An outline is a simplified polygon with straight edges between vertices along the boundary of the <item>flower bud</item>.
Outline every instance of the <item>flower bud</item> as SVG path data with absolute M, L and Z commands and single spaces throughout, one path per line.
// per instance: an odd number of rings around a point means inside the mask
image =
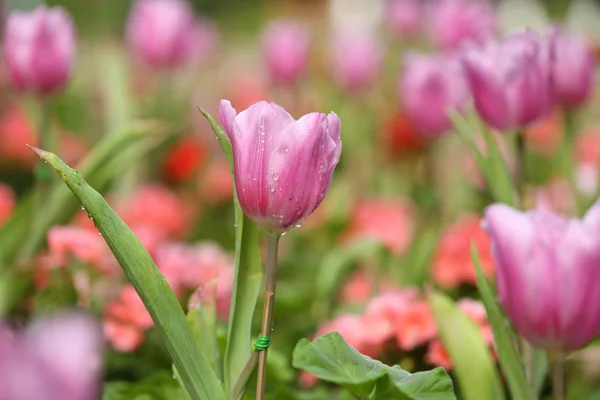
M 505 130 L 521 128 L 549 114 L 553 104 L 550 75 L 550 50 L 548 42 L 531 30 L 512 36 L 502 42 L 488 42 L 483 48 L 467 50 L 463 58 L 463 63 L 477 110 L 483 120 L 491 126 L 500 130 Z
M 438 0 L 431 5 L 431 20 L 428 25 L 431 38 L 437 46 L 446 49 L 455 49 L 460 47 L 464 42 L 471 41 L 478 43 L 482 43 L 496 32 L 497 27 L 496 18 L 493 7 L 484 0 Z
M 341 87 L 350 91 L 359 91 L 368 88 L 378 77 L 383 54 L 381 43 L 373 35 L 363 34 L 349 34 L 347 31 L 345 34 L 337 33 L 333 39 L 332 48 L 334 78 Z
M 39 5 L 33 12 L 14 12 L 9 15 L 5 25 L 3 45 L 5 62 L 11 83 L 18 90 L 40 94 L 50 94 L 64 88 L 69 78 L 73 67 L 76 48 L 76 34 L 72 20 L 65 10 L 59 7 L 49 8 Z
M 557 30 L 552 33 L 552 64 L 551 68 L 554 91 L 557 101 L 566 106 L 576 106 L 584 102 L 589 98 L 593 85 L 593 80 L 595 65 L 594 57 L 590 47 L 580 38 L 565 33 Z
M 446 55 L 430 55 L 413 54 L 406 58 L 404 75 L 400 79 L 399 89 L 406 111 L 411 119 L 420 129 L 423 134 L 428 137 L 435 137 L 446 132 L 453 126 L 447 114 L 453 109 L 459 111 L 463 108 L 467 99 L 468 89 L 460 63 L 456 60 Z
M 193 11 L 189 4 L 183 0 L 137 0 L 134 4 L 127 23 L 127 40 L 134 54 L 142 61 L 152 67 L 164 69 L 177 68 L 190 61 L 199 49 L 201 29 L 198 24 Z
M 262 42 L 264 56 L 267 69 L 273 82 L 286 85 L 294 84 L 304 74 L 307 67 L 309 46 L 309 35 L 306 29 L 300 24 L 290 21 L 276 21 L 268 25 L 263 35 Z
M 234 172 L 237 195 L 241 207 L 245 214 L 269 233 L 282 233 L 300 223 L 318 207 L 329 190 L 334 170 L 339 160 L 341 151 L 340 130 L 340 121 L 336 114 L 310 113 L 297 120 L 281 107 L 273 103 L 259 102 L 238 114 L 229 101 L 222 100 L 220 106 L 221 119 L 232 146 L 234 162 Z
M 534 346 L 555 351 L 572 351 L 584 346 L 600 332 L 600 313 L 597 308 L 600 301 L 600 203 L 596 203 L 582 219 L 567 219 L 553 213 L 541 211 L 520 212 L 502 204 L 494 204 L 486 209 L 484 225 L 492 240 L 492 250 L 496 265 L 499 300 L 516 329 Z

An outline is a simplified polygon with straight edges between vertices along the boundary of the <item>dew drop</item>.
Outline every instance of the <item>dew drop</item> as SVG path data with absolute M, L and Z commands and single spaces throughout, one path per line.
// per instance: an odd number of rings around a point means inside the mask
M 275 191 L 275 187 L 273 186 L 271 186 L 270 191 L 272 193 L 276 192 Z
M 83 211 L 85 211 L 85 208 L 82 204 L 81 209 Z
M 275 181 L 279 180 L 280 175 L 278 173 L 274 173 L 273 176 L 273 180 Z
M 280 235 L 283 236 L 284 236 L 288 233 L 286 232 L 284 232 Z
M 294 226 L 297 228 L 301 228 L 302 227 L 302 223 L 298 223 Z

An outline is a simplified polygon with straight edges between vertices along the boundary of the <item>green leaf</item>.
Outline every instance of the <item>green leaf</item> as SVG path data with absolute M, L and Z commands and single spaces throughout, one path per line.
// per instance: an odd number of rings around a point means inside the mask
M 209 122 L 222 147 L 229 164 L 234 190 L 234 217 L 236 230 L 234 287 L 232 295 L 227 338 L 227 345 L 224 358 L 224 380 L 226 393 L 230 393 L 251 355 L 252 321 L 256 306 L 257 299 L 261 288 L 263 274 L 258 245 L 258 227 L 242 213 L 237 196 L 235 186 L 232 147 L 227 136 L 213 118 L 205 110 L 199 109 Z
M 437 323 L 441 339 L 451 358 L 461 391 L 463 400 L 500 399 L 504 399 L 504 390 L 489 351 L 479 329 L 456 305 L 451 299 L 440 293 L 432 292 L 427 297 Z
M 221 358 L 217 338 L 217 323 L 216 300 L 216 279 L 206 284 L 203 288 L 197 289 L 193 296 L 193 303 L 191 300 L 186 318 L 191 327 L 197 343 L 199 343 L 201 349 L 206 356 L 213 370 L 219 379 L 222 380 Z
M 362 398 L 377 399 L 448 400 L 456 398 L 453 392 L 452 382 L 447 373 L 441 368 L 415 374 L 411 374 L 397 366 L 391 367 L 369 357 L 361 354 L 355 349 L 347 344 L 339 333 L 333 332 L 320 337 L 311 342 L 306 339 L 299 340 L 293 353 L 293 367 L 302 369 L 323 380 L 339 384 Z M 393 393 L 397 397 L 390 397 Z
M 104 186 L 112 178 L 119 174 L 136 159 L 135 158 L 121 159 L 120 154 L 132 148 L 139 148 L 147 152 L 149 147 L 144 144 L 151 143 L 151 149 L 164 139 L 159 126 L 155 124 L 137 123 L 118 134 L 105 137 L 95 146 L 93 150 L 84 160 L 81 166 L 81 173 L 96 186 Z M 68 190 L 61 185 L 55 185 L 48 197 L 43 213 L 35 214 L 36 220 L 31 230 L 26 228 L 25 235 L 16 245 L 24 245 L 20 250 L 20 257 L 25 259 L 33 255 L 44 243 L 49 228 L 53 225 L 67 221 L 77 209 L 77 205 Z M 8 261 L 16 249 L 10 248 L 5 256 Z M 115 169 L 115 163 L 119 167 Z M 29 225 L 28 221 L 24 224 Z
M 169 285 L 138 238 L 116 214 L 98 192 L 88 185 L 79 172 L 70 168 L 54 154 L 35 149 L 39 156 L 52 166 L 85 208 L 147 308 L 167 350 L 193 400 L 220 400 L 225 398 L 221 384 L 212 370 L 209 362 L 198 346 L 180 305 Z
M 499 359 L 499 363 L 506 380 L 512 399 L 517 400 L 529 400 L 533 398 L 532 394 L 527 381 L 523 364 L 515 346 L 516 336 L 512 330 L 511 326 L 497 302 L 496 297 L 486 278 L 483 273 L 480 260 L 476 246 L 471 242 L 471 255 L 476 269 L 477 279 L 477 287 L 482 301 L 486 309 L 488 320 L 492 329 Z

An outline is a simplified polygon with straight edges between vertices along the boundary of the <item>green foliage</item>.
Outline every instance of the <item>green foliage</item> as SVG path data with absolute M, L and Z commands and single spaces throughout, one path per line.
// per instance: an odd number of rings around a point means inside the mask
M 391 367 L 361 354 L 355 349 L 347 344 L 340 334 L 333 332 L 315 339 L 312 343 L 305 339 L 300 340 L 293 353 L 293 363 L 294 367 L 305 370 L 320 379 L 338 384 L 355 394 L 358 398 L 373 400 L 446 400 L 455 399 L 451 380 L 443 368 L 437 368 L 431 371 L 412 374 L 396 366 Z
M 149 312 L 178 371 L 189 393 L 193 400 L 202 400 L 209 399 L 220 400 L 225 398 L 221 384 L 212 370 L 209 362 L 198 346 L 179 303 L 165 279 L 138 238 L 116 214 L 98 192 L 88 185 L 79 172 L 70 168 L 54 154 L 37 149 L 37 153 L 54 168 L 73 193 L 77 197 L 100 232 Z
M 463 400 L 504 399 L 504 391 L 493 361 L 479 329 L 457 306 L 453 301 L 443 294 L 434 292 L 429 294 L 428 299 L 438 326 L 441 339 L 451 358 Z

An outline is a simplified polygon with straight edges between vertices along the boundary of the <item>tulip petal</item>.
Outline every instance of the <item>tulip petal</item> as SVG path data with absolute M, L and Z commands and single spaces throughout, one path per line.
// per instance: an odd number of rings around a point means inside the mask
M 233 126 L 235 117 L 237 113 L 228 100 L 221 100 L 219 109 L 221 121 L 233 147 L 234 145 L 234 131 Z
M 505 88 L 495 74 L 495 66 L 492 59 L 489 55 L 470 53 L 461 61 L 466 74 L 473 96 L 476 109 L 485 121 L 489 124 L 498 129 L 504 130 L 510 126 L 511 118 L 508 102 L 505 92 Z
M 526 214 L 515 210 L 503 204 L 494 204 L 485 209 L 485 227 L 492 239 L 492 252 L 497 265 L 497 272 L 498 296 L 507 313 L 519 331 L 526 335 L 531 332 L 526 317 L 529 310 L 534 309 L 537 304 L 536 293 L 531 293 L 529 274 L 536 274 L 535 267 L 532 262 L 534 255 L 534 228 Z

